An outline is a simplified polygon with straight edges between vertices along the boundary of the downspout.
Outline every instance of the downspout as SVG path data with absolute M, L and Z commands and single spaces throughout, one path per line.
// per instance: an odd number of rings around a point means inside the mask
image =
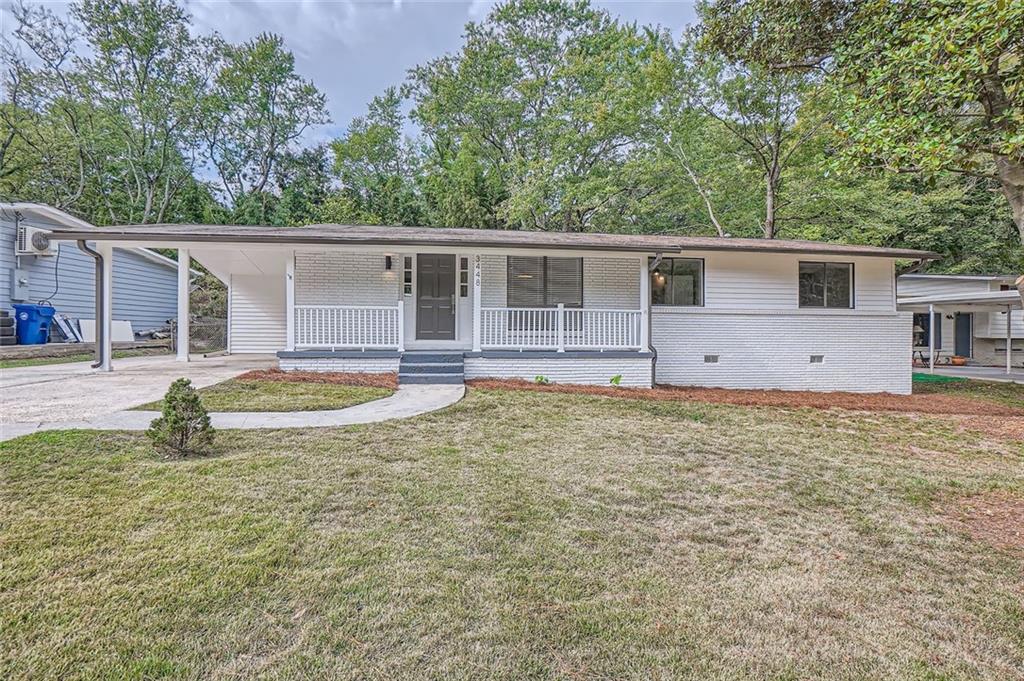
M 103 258 L 99 253 L 88 246 L 85 240 L 78 240 L 77 245 L 80 250 L 94 259 L 95 273 L 95 305 L 96 317 L 95 321 L 96 335 L 96 362 L 90 366 L 94 369 L 99 368 L 103 363 L 102 353 L 105 346 L 104 337 L 104 326 L 102 321 L 105 317 L 104 302 L 105 298 L 103 289 L 104 271 L 104 263 Z

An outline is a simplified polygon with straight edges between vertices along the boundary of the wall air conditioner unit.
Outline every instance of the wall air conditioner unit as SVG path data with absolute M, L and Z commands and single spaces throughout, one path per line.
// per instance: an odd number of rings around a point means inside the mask
M 22 225 L 19 225 L 17 229 L 15 252 L 16 255 L 26 255 L 51 256 L 56 254 L 51 242 L 49 234 L 46 230 Z

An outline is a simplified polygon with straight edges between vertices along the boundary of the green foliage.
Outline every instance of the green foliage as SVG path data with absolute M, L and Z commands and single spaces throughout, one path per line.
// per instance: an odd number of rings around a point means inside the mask
M 367 115 L 353 120 L 344 136 L 333 142 L 334 170 L 341 184 L 341 189 L 326 212 L 336 222 L 413 225 L 422 224 L 424 207 L 416 186 L 420 160 L 412 141 L 403 136 L 404 116 L 401 111 L 401 100 L 397 88 L 391 87 L 370 103 Z
M 704 45 L 733 59 L 780 69 L 815 68 L 828 72 L 840 139 L 839 158 L 847 164 L 931 175 L 952 171 L 996 179 L 1010 207 L 1021 242 L 1024 238 L 1024 3 L 1001 0 L 903 0 L 891 2 L 842 1 L 778 3 L 774 0 L 713 0 L 702 5 Z
M 440 172 L 457 171 L 456 179 L 432 183 L 448 189 L 451 185 L 483 185 L 488 191 L 477 194 L 477 206 L 455 205 L 449 216 L 450 196 L 434 203 L 443 224 L 462 223 L 468 213 L 490 218 L 501 228 L 582 231 L 608 216 L 623 217 L 647 190 L 628 170 L 630 160 L 651 144 L 646 134 L 657 95 L 669 69 L 661 34 L 616 23 L 607 12 L 592 8 L 588 3 L 547 0 L 526 0 L 498 5 L 483 22 L 467 24 L 464 47 L 456 54 L 436 59 L 413 69 L 406 89 L 414 104 L 412 115 L 429 139 L 430 168 Z M 503 191 L 492 191 L 498 181 Z
M 161 415 L 152 422 L 146 434 L 156 448 L 169 456 L 183 456 L 202 453 L 208 450 L 213 443 L 214 431 L 208 414 L 190 380 L 181 378 L 173 382 L 164 397 Z
M 616 386 L 620 385 L 623 378 L 622 374 L 618 374 L 611 377 L 609 381 L 611 385 Z
M 551 383 L 547 376 L 541 375 L 537 375 L 534 379 L 535 384 L 545 385 Z

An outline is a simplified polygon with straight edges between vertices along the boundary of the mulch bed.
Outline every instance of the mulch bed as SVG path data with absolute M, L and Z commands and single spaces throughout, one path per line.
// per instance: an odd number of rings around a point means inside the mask
M 998 548 L 1018 552 L 1024 552 L 1024 498 L 1004 491 L 993 491 L 951 500 L 942 505 L 941 510 L 952 526 L 965 531 L 975 539 L 986 542 Z
M 661 386 L 652 389 L 564 384 L 539 384 L 523 380 L 474 379 L 466 382 L 472 387 L 486 389 L 519 390 L 541 392 L 582 394 L 633 399 L 676 401 L 691 401 L 742 406 L 759 406 L 826 409 L 837 408 L 850 410 L 988 416 L 1024 416 L 1024 409 L 959 396 L 941 395 L 896 395 L 885 393 L 862 393 L 761 390 Z
M 363 387 L 374 387 L 396 389 L 398 385 L 398 378 L 396 373 L 355 373 L 333 372 L 283 371 L 279 369 L 269 369 L 267 370 L 253 370 L 238 376 L 237 380 L 249 380 L 270 381 L 294 383 L 310 383 L 333 384 Z

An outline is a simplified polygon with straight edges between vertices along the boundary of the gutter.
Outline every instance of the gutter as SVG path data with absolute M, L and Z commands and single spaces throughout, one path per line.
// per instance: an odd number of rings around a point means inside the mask
M 95 349 L 96 361 L 90 368 L 97 369 L 103 365 L 103 351 L 105 344 L 103 319 L 105 319 L 106 313 L 104 306 L 105 297 L 103 288 L 104 272 L 104 262 L 102 257 L 99 253 L 88 246 L 85 240 L 78 240 L 77 245 L 80 250 L 93 258 L 95 271 L 95 301 L 96 319 L 95 323 L 96 333 L 96 345 Z

